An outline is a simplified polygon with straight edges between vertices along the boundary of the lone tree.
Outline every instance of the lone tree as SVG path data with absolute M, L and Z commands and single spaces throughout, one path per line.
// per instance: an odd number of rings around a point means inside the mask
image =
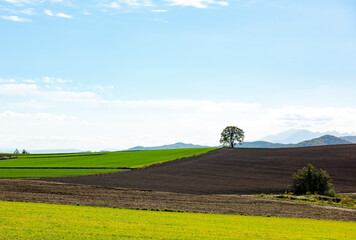
M 20 153 L 18 149 L 16 148 L 14 152 L 14 154 L 19 154 Z
M 304 167 L 297 172 L 293 174 L 292 178 L 293 182 L 290 188 L 291 192 L 298 195 L 310 193 L 315 193 L 323 195 L 329 195 L 335 191 L 331 183 L 331 179 L 328 173 L 324 170 L 315 168 L 313 165 L 309 164 L 305 167 Z
M 235 126 L 227 126 L 222 132 L 221 134 L 220 143 L 224 145 L 226 145 L 232 148 L 236 145 L 236 143 L 242 144 L 244 139 L 244 131 L 241 129 Z

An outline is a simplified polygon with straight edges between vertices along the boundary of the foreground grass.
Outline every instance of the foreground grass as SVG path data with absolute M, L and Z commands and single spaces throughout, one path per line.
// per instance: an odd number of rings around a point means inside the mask
M 340 222 L 334 221 L 265 217 L 242 216 L 209 214 L 165 212 L 161 212 L 93 207 L 56 205 L 29 203 L 0 202 L 0 239 L 356 239 L 356 222 Z
M 0 168 L 12 167 L 24 167 L 35 168 L 33 169 L 0 169 L 0 178 L 31 177 L 56 177 L 61 176 L 84 175 L 117 171 L 118 170 L 98 169 L 85 169 L 81 170 L 75 169 L 34 169 L 46 167 L 49 168 L 53 167 L 58 168 L 73 168 L 77 167 L 88 168 L 92 167 L 103 168 L 136 168 L 177 159 L 205 153 L 217 148 L 191 148 L 189 149 L 150 150 L 144 151 L 130 151 L 116 152 L 94 153 L 47 154 L 33 154 L 23 155 L 19 154 L 17 159 L 0 160 Z
M 124 171 L 126 170 L 118 169 L 0 169 L 0 178 L 19 178 L 40 177 L 54 177 L 69 176 L 90 175 L 108 173 L 113 172 Z

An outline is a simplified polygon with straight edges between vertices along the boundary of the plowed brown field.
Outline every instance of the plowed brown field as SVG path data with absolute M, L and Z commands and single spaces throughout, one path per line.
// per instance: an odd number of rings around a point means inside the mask
M 201 194 L 245 194 L 268 193 L 279 193 L 284 191 L 291 182 L 291 174 L 310 163 L 317 167 L 328 171 L 332 179 L 336 190 L 340 192 L 356 192 L 356 144 L 348 145 L 325 146 L 296 148 L 262 149 L 241 148 L 233 149 L 219 149 L 197 156 L 177 160 L 144 168 L 118 173 L 89 176 L 68 177 L 47 179 L 47 180 L 71 183 L 140 189 L 170 192 Z

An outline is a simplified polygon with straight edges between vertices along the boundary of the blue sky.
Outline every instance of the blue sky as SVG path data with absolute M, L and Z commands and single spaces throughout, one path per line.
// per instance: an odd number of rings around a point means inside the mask
M 264 136 L 292 128 L 304 128 L 314 131 L 325 131 L 356 132 L 356 5 L 355 1 L 229 0 L 144 0 L 94 1 L 38 0 L 0 0 L 0 92 L 0 145 L 4 148 L 42 149 L 47 148 L 75 148 L 97 150 L 107 148 L 122 149 L 137 145 L 156 145 L 180 141 L 212 145 L 218 144 L 219 134 L 226 125 L 238 125 L 246 131 L 246 140 L 255 140 Z

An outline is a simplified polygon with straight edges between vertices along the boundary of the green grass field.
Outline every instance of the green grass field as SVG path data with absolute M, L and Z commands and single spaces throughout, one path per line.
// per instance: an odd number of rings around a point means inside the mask
M 53 167 L 57 168 L 66 167 L 84 167 L 97 167 L 108 168 L 106 167 L 118 168 L 123 167 L 136 168 L 146 166 L 153 164 L 201 154 L 212 150 L 216 148 L 193 148 L 189 149 L 152 150 L 144 151 L 130 151 L 116 152 L 94 153 L 82 153 L 60 154 L 38 154 L 18 155 L 17 159 L 0 160 L 0 168 L 13 167 L 29 167 L 35 169 L 0 169 L 0 178 L 29 177 L 54 177 L 63 176 L 84 175 L 120 171 L 115 169 L 36 169 L 34 168 L 46 167 L 50 168 Z
M 119 209 L 96 207 L 57 205 L 34 203 L 0 202 L 0 239 L 344 239 L 356 239 L 356 223 L 321 220 L 244 216 L 209 214 L 165 212 Z
M 40 177 L 53 177 L 72 176 L 87 175 L 91 175 L 105 173 L 116 172 L 120 171 L 124 171 L 126 170 L 118 169 L 0 169 L 0 178 L 19 178 Z

